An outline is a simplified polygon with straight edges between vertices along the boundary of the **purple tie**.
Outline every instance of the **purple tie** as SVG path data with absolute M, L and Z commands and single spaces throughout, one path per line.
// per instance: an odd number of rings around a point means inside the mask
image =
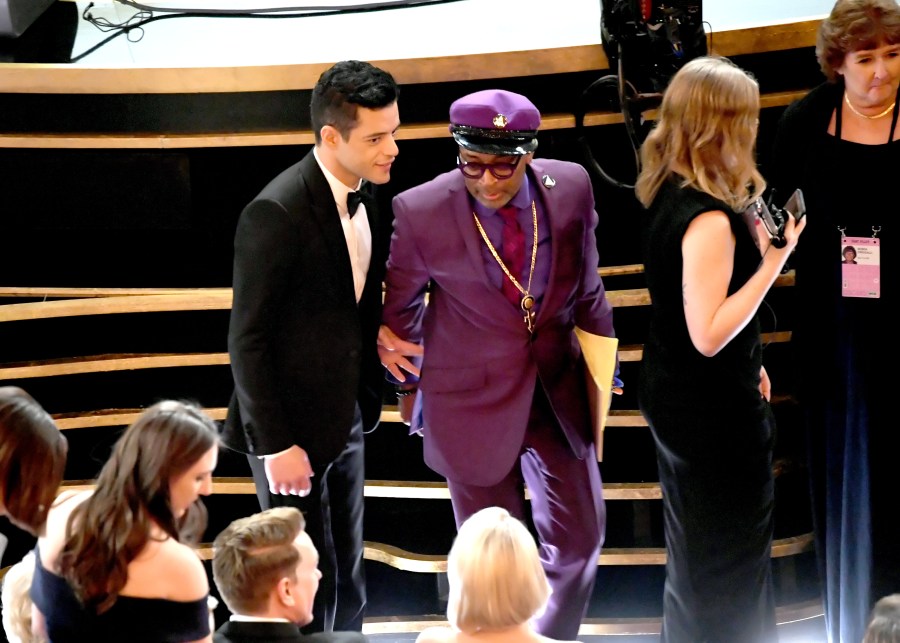
M 525 246 L 524 234 L 520 225 L 517 220 L 517 207 L 507 205 L 497 210 L 498 214 L 503 218 L 504 224 L 502 233 L 501 258 L 512 275 L 521 282 L 521 276 L 524 264 Z M 523 295 L 504 273 L 502 283 L 502 290 L 507 299 L 518 308 Z

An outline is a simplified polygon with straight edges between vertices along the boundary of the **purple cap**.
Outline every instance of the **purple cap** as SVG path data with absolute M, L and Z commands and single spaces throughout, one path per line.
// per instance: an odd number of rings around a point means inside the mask
M 455 101 L 450 108 L 450 131 L 459 146 L 475 152 L 503 156 L 526 155 L 537 148 L 537 131 L 540 125 L 540 112 L 531 101 L 522 95 L 502 90 L 484 90 L 467 95 Z

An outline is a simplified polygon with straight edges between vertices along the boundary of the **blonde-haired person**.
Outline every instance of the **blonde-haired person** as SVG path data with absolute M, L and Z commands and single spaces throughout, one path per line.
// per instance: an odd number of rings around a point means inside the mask
M 212 472 L 217 462 L 219 445 L 218 426 L 197 405 L 170 400 L 160 402 L 147 409 L 120 437 L 97 479 L 94 490 L 61 496 L 49 513 L 45 535 L 37 540 L 35 572 L 31 588 L 36 632 L 46 633 L 54 643 L 108 642 L 151 643 L 211 642 L 207 573 L 192 546 L 206 527 L 206 513 L 199 496 L 212 493 Z
M 776 640 L 770 556 L 773 525 L 774 486 L 771 465 L 775 425 L 769 403 L 771 385 L 763 366 L 758 308 L 784 266 L 807 222 L 787 221 L 783 248 L 762 242 L 747 226 L 741 213 L 764 190 L 765 182 L 756 168 L 754 151 L 759 111 L 759 90 L 756 81 L 726 58 L 704 57 L 692 60 L 675 74 L 664 94 L 657 123 L 642 147 L 642 169 L 636 185 L 637 196 L 646 209 L 644 256 L 645 273 L 652 304 L 651 324 L 644 350 L 639 381 L 639 403 L 654 435 L 663 500 L 667 558 L 661 639 L 663 643 L 713 641 L 764 643 Z
M 900 4 L 895 0 L 839 0 L 820 26 L 815 53 L 826 81 L 787 108 L 781 116 L 766 176 L 782 200 L 799 187 L 815 220 L 791 262 L 796 274 L 791 347 L 796 361 L 796 395 L 806 420 L 813 521 L 829 643 L 859 643 L 874 599 L 900 590 L 900 522 L 895 519 L 897 503 L 896 457 L 900 449 L 900 434 L 896 427 L 896 382 L 882 372 L 900 361 L 900 348 L 894 315 L 900 296 L 897 244 L 900 239 L 896 186 L 900 155 Z M 844 278 L 843 249 L 852 243 L 858 253 L 867 245 L 866 261 L 854 270 L 866 280 L 861 288 Z M 879 256 L 870 251 L 877 242 L 883 245 Z
M 524 524 L 500 507 L 488 507 L 473 514 L 461 525 L 448 557 L 449 600 L 447 614 L 451 627 L 434 627 L 423 630 L 417 639 L 417 643 L 462 643 L 483 641 L 502 643 L 549 642 L 557 640 L 537 634 L 531 621 L 543 612 L 551 592 L 534 539 Z
M 33 552 L 28 552 L 19 562 L 11 566 L 3 577 L 2 584 L 2 599 L 2 624 L 8 643 L 44 643 L 48 641 L 44 636 L 32 634 L 32 603 L 29 593 L 35 568 L 35 558 Z
M 874 605 L 862 643 L 900 643 L 900 593 L 895 593 L 882 598 Z

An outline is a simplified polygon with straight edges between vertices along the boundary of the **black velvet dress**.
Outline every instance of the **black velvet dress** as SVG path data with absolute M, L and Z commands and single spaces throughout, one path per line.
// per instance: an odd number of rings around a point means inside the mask
M 648 211 L 644 261 L 653 314 L 641 364 L 638 400 L 655 439 L 663 502 L 667 558 L 662 635 L 662 643 L 767 643 L 776 641 L 770 550 L 773 532 L 774 481 L 771 468 L 775 426 L 768 403 L 759 392 L 762 352 L 759 323 L 756 316 L 713 358 L 698 353 L 689 336 L 683 310 L 681 242 L 689 223 L 700 213 L 720 209 L 728 214 L 736 241 L 734 267 L 728 294 L 740 288 L 758 268 L 761 256 L 741 215 L 711 196 L 669 183 L 662 188 Z
M 111 608 L 101 615 L 94 614 L 84 608 L 65 579 L 45 569 L 41 563 L 39 549 L 35 547 L 35 571 L 30 592 L 32 600 L 44 616 L 51 643 L 120 643 L 124 641 L 131 643 L 178 643 L 202 639 L 210 634 L 209 611 L 206 599 L 188 602 L 159 599 L 120 596 Z
M 897 472 L 900 441 L 895 417 L 897 394 L 895 373 L 900 356 L 897 325 L 893 315 L 897 305 L 900 247 L 900 198 L 897 187 L 900 180 L 900 140 L 872 146 L 841 140 L 841 109 L 837 109 L 836 135 L 827 134 L 830 119 L 843 98 L 842 84 L 824 84 L 786 110 L 780 122 L 769 179 L 784 198 L 798 186 L 805 192 L 809 221 L 792 260 L 796 273 L 796 310 L 792 343 L 795 348 L 797 392 L 806 416 L 816 541 L 830 643 L 860 643 L 872 604 L 883 595 L 900 591 L 900 528 Z M 880 298 L 842 297 L 842 229 L 845 236 L 880 238 Z M 892 116 L 896 125 L 900 103 Z

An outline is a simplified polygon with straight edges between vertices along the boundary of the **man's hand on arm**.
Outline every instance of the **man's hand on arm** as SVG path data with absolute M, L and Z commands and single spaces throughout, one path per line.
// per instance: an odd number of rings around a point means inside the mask
M 382 325 L 379 330 L 378 337 L 378 353 L 382 364 L 395 379 L 400 382 L 406 382 L 404 371 L 417 377 L 420 375 L 420 369 L 406 357 L 418 357 L 423 355 L 423 346 L 400 339 L 386 325 Z
M 270 492 L 275 495 L 290 495 L 307 496 L 311 490 L 311 478 L 314 474 L 306 451 L 296 444 L 284 451 L 272 455 L 262 456 L 269 485 Z

